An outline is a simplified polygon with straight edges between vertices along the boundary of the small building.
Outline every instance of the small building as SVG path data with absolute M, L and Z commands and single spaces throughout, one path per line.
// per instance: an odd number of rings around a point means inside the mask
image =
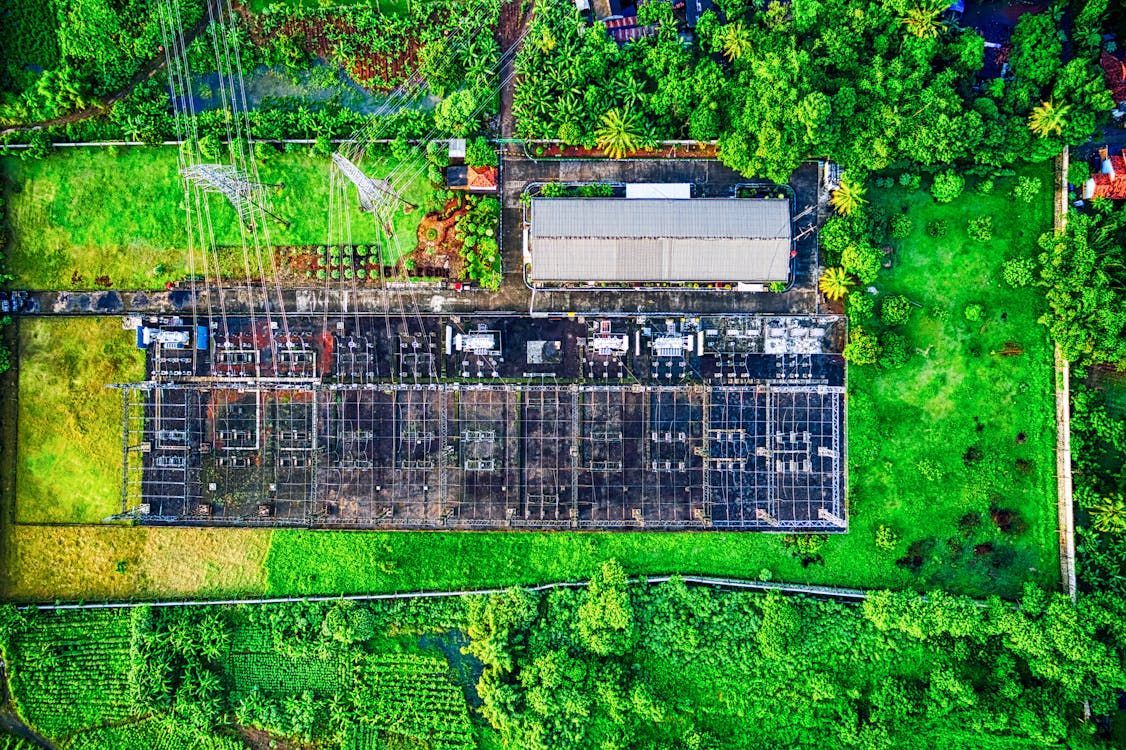
M 1110 154 L 1109 148 L 1104 146 L 1098 153 L 1096 169 L 1092 169 L 1092 175 L 1084 185 L 1083 194 L 1084 199 L 1103 198 L 1114 200 L 1126 200 L 1126 148 L 1120 154 Z
M 532 200 L 530 223 L 526 232 L 525 256 L 530 260 L 529 282 L 542 284 L 635 283 L 760 283 L 783 282 L 789 280 L 792 234 L 789 202 L 784 200 L 704 199 L 537 198 Z
M 491 166 L 478 166 L 454 165 L 447 168 L 447 187 L 452 190 L 465 191 L 475 193 L 496 193 L 498 189 L 498 168 Z

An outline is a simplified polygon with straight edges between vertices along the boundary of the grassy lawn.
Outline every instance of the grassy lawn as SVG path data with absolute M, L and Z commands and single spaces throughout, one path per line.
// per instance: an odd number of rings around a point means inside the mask
M 0 593 L 5 600 L 30 601 L 211 597 L 261 595 L 265 585 L 263 564 L 272 534 L 267 530 L 164 528 L 109 526 L 82 526 L 60 527 L 5 524 Z
M 42 160 L 23 161 L 13 157 L 0 158 L 0 177 L 7 200 L 12 233 L 7 260 L 16 286 L 26 288 L 91 288 L 97 278 L 105 275 L 116 288 L 155 288 L 189 273 L 184 196 L 175 148 L 122 148 L 115 153 L 108 149 L 67 149 Z M 350 226 L 354 243 L 373 244 L 379 238 L 372 218 L 360 212 L 354 189 L 347 188 L 348 209 L 338 208 L 335 195 L 330 201 L 330 159 L 303 150 L 299 153 L 277 154 L 259 166 L 261 181 L 285 186 L 272 192 L 273 211 L 291 224 L 287 228 L 275 222 L 268 222 L 269 239 L 276 245 L 323 244 L 328 240 L 330 205 L 335 208 L 334 226 Z M 240 224 L 233 209 L 219 196 L 209 196 L 213 229 L 218 246 L 242 246 Z M 245 278 L 245 261 L 241 250 L 220 250 L 220 269 L 226 277 Z M 405 191 L 406 199 L 422 204 L 430 188 L 423 171 Z M 412 239 L 421 213 L 397 216 L 397 234 Z M 252 252 L 250 259 L 252 278 L 258 278 L 258 260 Z M 194 272 L 203 274 L 203 259 L 197 249 Z M 397 166 L 393 158 L 380 161 L 387 170 Z M 268 272 L 269 258 L 261 260 Z
M 120 510 L 121 486 L 122 392 L 104 387 L 109 383 L 141 380 L 144 373 L 144 355 L 135 348 L 131 332 L 122 330 L 120 318 L 88 319 L 28 319 L 19 322 L 19 395 L 16 482 L 16 520 L 20 522 L 95 522 Z
M 1008 258 L 1034 255 L 1037 236 L 1051 227 L 1050 168 L 1029 166 L 1021 173 L 1042 178 L 1045 190 L 1029 205 L 1009 195 L 1016 179 L 999 180 L 994 193 L 980 196 L 970 183 L 962 197 L 949 205 L 937 205 L 926 192 L 894 189 L 870 193 L 874 206 L 892 213 L 903 211 L 915 222 L 911 236 L 897 243 L 895 265 L 876 282 L 882 292 L 899 293 L 920 304 L 902 331 L 918 353 L 903 369 L 850 368 L 850 536 L 870 540 L 878 524 L 888 524 L 904 539 L 898 552 L 917 569 L 912 578 L 956 591 L 1014 591 L 1025 577 L 1050 587 L 1058 580 L 1054 464 L 1055 429 L 1051 346 L 1044 328 L 1035 322 L 1044 305 L 1035 290 L 1010 288 L 1001 278 L 1002 263 Z M 969 219 L 992 214 L 995 227 L 991 242 L 974 241 L 965 234 Z M 926 222 L 945 218 L 950 232 L 940 239 L 927 236 Z M 963 312 L 970 303 L 984 306 L 983 319 L 970 323 Z M 1003 533 L 994 517 L 1014 513 L 1009 533 Z

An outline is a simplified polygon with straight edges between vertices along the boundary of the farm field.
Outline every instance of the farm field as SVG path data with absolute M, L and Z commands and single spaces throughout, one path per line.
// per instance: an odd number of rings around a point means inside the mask
M 19 522 L 97 522 L 121 510 L 121 392 L 105 386 L 110 383 L 139 381 L 144 376 L 144 354 L 135 348 L 130 332 L 122 330 L 120 318 L 97 319 L 27 319 L 19 322 L 19 372 L 15 519 Z
M 61 612 L 0 610 L 0 644 L 11 679 L 13 706 L 30 726 L 68 749 L 232 750 L 249 747 L 429 748 L 437 750 L 502 747 L 576 748 L 614 746 L 683 747 L 680 738 L 708 737 L 712 747 L 857 747 L 856 736 L 879 738 L 878 747 L 1021 750 L 1049 746 L 1105 748 L 1080 718 L 1085 700 L 1095 713 L 1111 710 L 1121 676 L 1120 647 L 1106 643 L 1108 611 L 1082 600 L 1077 618 L 1065 596 L 1030 591 L 1015 608 L 995 602 L 982 608 L 970 600 L 939 592 L 927 599 L 881 591 L 862 604 L 768 594 L 728 593 L 677 582 L 628 586 L 622 567 L 609 562 L 596 570 L 590 589 L 537 593 L 516 589 L 488 597 L 160 608 Z
M 38 161 L 0 157 L 0 177 L 6 197 L 12 234 L 8 249 L 8 266 L 19 288 L 90 288 L 100 284 L 121 288 L 157 288 L 192 273 L 204 274 L 204 261 L 197 236 L 194 266 L 189 258 L 184 198 L 175 148 L 72 149 Z M 333 228 L 347 226 L 353 243 L 375 244 L 379 233 L 370 216 L 361 213 L 352 188 L 335 194 L 347 196 L 347 208 L 332 198 L 329 157 L 303 152 L 275 155 L 259 166 L 261 181 L 285 186 L 271 189 L 272 211 L 291 224 L 288 228 L 270 221 L 267 228 L 274 245 L 323 245 L 329 238 L 331 205 Z M 225 278 L 245 281 L 247 262 L 253 279 L 257 279 L 260 261 L 269 272 L 269 258 L 245 257 L 241 250 L 240 224 L 233 209 L 218 195 L 209 198 L 212 225 L 219 250 L 219 269 Z M 421 204 L 430 192 L 424 168 L 408 167 L 408 174 L 418 173 L 403 196 Z M 396 236 L 412 238 L 420 217 L 418 213 L 396 215 Z M 400 163 L 388 157 L 379 163 L 390 171 Z M 389 251 L 410 251 L 410 244 L 394 243 Z

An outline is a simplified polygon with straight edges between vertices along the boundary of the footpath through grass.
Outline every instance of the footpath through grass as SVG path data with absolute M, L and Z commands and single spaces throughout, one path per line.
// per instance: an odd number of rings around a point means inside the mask
M 102 276 L 115 288 L 159 288 L 167 281 L 183 278 L 193 268 L 189 261 L 184 192 L 175 147 L 141 148 L 92 148 L 60 150 L 42 161 L 0 157 L 0 183 L 8 203 L 11 238 L 7 252 L 15 287 L 52 289 L 92 288 Z M 355 244 L 375 244 L 379 237 L 372 217 L 359 211 L 358 199 L 350 185 L 332 195 L 329 158 L 302 151 L 276 154 L 259 166 L 261 181 L 285 186 L 271 189 L 272 210 L 290 225 L 267 222 L 273 245 L 323 245 L 329 236 L 330 208 L 335 210 L 333 227 L 348 225 Z M 241 226 L 233 209 L 220 195 L 208 197 L 216 244 L 241 248 Z M 241 250 L 220 249 L 220 271 L 233 282 L 245 278 L 247 261 Z M 410 252 L 421 212 L 397 216 L 396 237 L 403 237 L 404 250 Z M 410 183 L 405 198 L 422 204 L 429 190 L 424 172 Z M 258 279 L 259 261 L 252 251 L 249 261 L 252 279 Z M 197 248 L 194 272 L 204 274 L 204 259 Z M 383 171 L 395 168 L 397 162 L 390 158 L 379 161 Z M 269 272 L 269 258 L 263 257 L 260 264 Z

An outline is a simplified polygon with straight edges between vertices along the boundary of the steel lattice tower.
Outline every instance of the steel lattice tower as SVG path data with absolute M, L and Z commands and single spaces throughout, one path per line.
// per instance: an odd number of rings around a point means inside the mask
M 199 186 L 208 192 L 223 194 L 234 208 L 245 225 L 255 227 L 255 216 L 260 212 L 277 219 L 266 207 L 262 188 L 268 185 L 250 180 L 245 172 L 230 165 L 208 164 L 199 164 L 181 170 L 181 174 L 186 180 Z
M 390 215 L 399 203 L 413 209 L 416 205 L 408 201 L 385 179 L 373 179 L 369 177 L 353 163 L 341 154 L 335 152 L 332 157 L 333 162 L 340 170 L 357 188 L 361 209 L 373 214 L 384 227 L 389 235 L 393 233 Z

